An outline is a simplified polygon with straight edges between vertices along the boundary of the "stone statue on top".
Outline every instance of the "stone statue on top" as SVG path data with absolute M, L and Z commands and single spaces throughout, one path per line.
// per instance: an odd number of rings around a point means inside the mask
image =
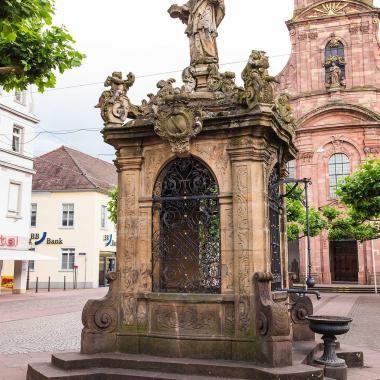
M 180 19 L 183 23 L 187 25 L 186 33 L 190 41 L 191 65 L 202 64 L 207 64 L 218 63 L 218 53 L 216 39 L 218 34 L 217 29 L 225 15 L 225 7 L 224 0 L 189 0 L 184 6 L 172 5 L 168 11 L 171 17 Z

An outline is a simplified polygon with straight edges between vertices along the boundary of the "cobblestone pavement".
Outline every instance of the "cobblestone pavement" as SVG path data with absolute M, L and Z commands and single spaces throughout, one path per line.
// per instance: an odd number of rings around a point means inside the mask
M 91 289 L 52 293 L 41 293 L 37 295 L 31 294 L 11 297 L 7 296 L 0 296 L 0 354 L 16 354 L 38 352 L 69 351 L 77 351 L 80 347 L 80 335 L 82 326 L 81 319 L 81 312 L 86 301 L 90 298 L 101 298 L 105 293 L 106 289 Z
M 80 346 L 81 316 L 81 311 L 87 299 L 103 297 L 107 289 L 89 289 L 62 292 L 42 293 L 29 293 L 25 295 L 0 295 L 0 380 L 25 380 L 26 367 L 29 362 L 49 361 L 51 352 L 66 351 L 78 351 Z M 366 369 L 350 369 L 348 380 L 380 380 L 380 295 L 346 294 L 328 294 L 324 293 L 321 300 L 314 300 L 314 314 L 352 316 L 354 320 L 350 332 L 339 339 L 343 345 L 349 345 L 364 351 Z

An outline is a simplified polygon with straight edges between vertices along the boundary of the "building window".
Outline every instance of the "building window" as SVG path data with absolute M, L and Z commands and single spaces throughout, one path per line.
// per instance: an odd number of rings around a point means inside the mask
M 339 154 L 335 154 L 330 158 L 329 163 L 329 193 L 331 198 L 336 198 L 336 191 L 339 180 L 340 180 L 350 174 L 350 165 L 348 157 L 344 154 L 340 153 Z
M 31 227 L 36 227 L 37 208 L 37 204 L 36 203 L 32 203 L 31 206 L 31 221 L 30 223 Z
M 291 179 L 295 178 L 296 174 L 295 171 L 296 167 L 295 169 L 296 160 L 292 160 L 287 163 L 288 178 L 292 178 Z
M 19 216 L 20 212 L 21 190 L 21 184 L 19 183 L 14 182 L 10 182 L 9 188 L 8 201 L 8 216 Z
M 15 152 L 21 153 L 22 137 L 23 128 L 16 126 L 13 127 L 12 142 L 12 150 Z
M 65 227 L 73 227 L 74 223 L 74 204 L 63 204 L 62 207 L 63 207 L 62 216 L 62 226 Z
M 25 91 L 15 91 L 15 93 L 14 98 L 15 102 L 20 103 L 20 104 L 25 105 L 26 101 Z
M 102 205 L 101 208 L 101 228 L 106 228 L 106 223 L 107 217 L 106 219 L 107 213 L 106 215 L 107 211 L 107 207 L 104 205 Z
M 74 269 L 75 257 L 75 249 L 71 248 L 64 248 L 62 249 L 61 250 L 62 256 L 61 265 L 61 269 L 64 270 L 72 270 Z
M 332 33 L 330 41 L 327 44 L 325 48 L 325 83 L 327 88 L 335 89 L 340 87 L 345 86 L 345 64 L 344 46 L 342 42 Z
M 33 260 L 29 260 L 28 263 L 29 271 L 34 271 L 35 269 L 35 261 Z

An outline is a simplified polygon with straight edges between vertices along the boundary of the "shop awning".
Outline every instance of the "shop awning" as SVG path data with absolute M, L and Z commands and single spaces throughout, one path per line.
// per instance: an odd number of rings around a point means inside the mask
M 42 260 L 50 261 L 48 260 L 57 260 L 57 258 L 50 257 L 42 254 L 37 253 L 33 251 L 25 250 L 18 250 L 4 249 L 6 250 L 1 249 L 0 252 L 0 260 L 9 261 L 19 260 L 24 261 L 31 260 L 35 261 Z

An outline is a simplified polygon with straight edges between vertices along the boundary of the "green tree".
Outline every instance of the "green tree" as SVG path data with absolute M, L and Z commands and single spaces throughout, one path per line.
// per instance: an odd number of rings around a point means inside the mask
M 294 241 L 307 235 L 306 214 L 306 210 L 304 204 L 304 200 L 305 200 L 303 187 L 299 185 L 292 191 L 293 185 L 289 184 L 285 187 L 288 195 L 285 200 L 287 219 L 287 235 L 289 241 Z M 326 226 L 326 222 L 319 211 L 313 207 L 309 207 L 309 224 L 310 236 L 313 237 L 319 235 Z
M 380 159 L 372 159 L 365 162 L 357 171 L 343 179 L 338 185 L 337 194 L 341 203 L 348 207 L 350 215 L 355 219 L 363 221 L 379 221 L 380 217 Z
M 109 213 L 110 219 L 116 226 L 117 222 L 118 200 L 118 187 L 116 186 L 111 190 L 110 190 L 108 194 L 109 196 L 109 200 L 107 206 L 107 210 Z
M 25 90 L 29 84 L 35 84 L 40 92 L 49 87 L 54 87 L 56 80 L 55 69 L 62 73 L 67 70 L 80 65 L 84 56 L 73 48 L 74 40 L 64 27 L 59 27 L 52 25 L 52 18 L 54 14 L 54 0 L 2 0 L 0 8 L 0 84 L 6 90 Z

